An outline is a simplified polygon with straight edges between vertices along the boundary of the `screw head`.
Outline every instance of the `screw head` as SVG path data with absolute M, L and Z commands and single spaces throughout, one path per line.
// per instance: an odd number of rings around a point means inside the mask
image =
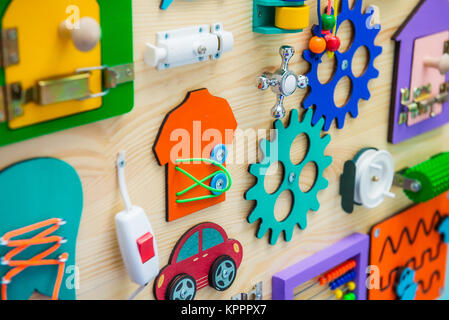
M 206 53 L 207 49 L 204 45 L 200 45 L 197 49 L 197 53 L 201 55 L 204 55 Z
M 289 175 L 288 179 L 289 183 L 293 183 L 294 182 L 296 178 L 296 174 L 293 172 L 292 171 Z
M 374 234 L 375 238 L 378 238 L 380 235 L 380 229 L 376 228 L 378 229 L 375 229 Z

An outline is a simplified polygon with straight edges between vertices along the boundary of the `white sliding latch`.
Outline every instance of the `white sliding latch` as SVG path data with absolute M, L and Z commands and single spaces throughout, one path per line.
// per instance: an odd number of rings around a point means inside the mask
M 224 30 L 222 23 L 215 23 L 210 26 L 206 24 L 197 26 L 161 32 L 157 32 L 157 44 L 146 43 L 146 50 L 144 59 L 146 64 L 153 67 L 157 67 L 158 71 L 184 65 L 191 64 L 211 59 L 214 60 L 220 58 L 223 53 L 231 51 L 234 43 L 233 33 Z

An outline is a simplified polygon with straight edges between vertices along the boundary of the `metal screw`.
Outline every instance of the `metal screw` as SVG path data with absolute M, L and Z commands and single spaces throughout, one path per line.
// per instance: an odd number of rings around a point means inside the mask
M 8 32 L 8 36 L 9 40 L 16 40 L 17 38 L 17 30 L 15 29 L 10 30 Z
M 380 180 L 378 176 L 373 176 L 372 179 L 373 182 L 378 182 Z
M 202 45 L 197 48 L 197 53 L 203 55 L 206 53 L 207 49 L 204 45 Z
M 19 116 L 23 114 L 23 111 L 21 107 L 18 106 L 14 108 L 14 114 L 17 116 Z
M 19 61 L 18 54 L 16 53 L 12 53 L 9 55 L 9 59 L 10 63 L 13 63 L 14 64 L 18 62 Z
M 380 229 L 375 229 L 374 234 L 375 238 L 378 238 L 380 235 Z
M 342 64 L 341 66 L 342 70 L 346 70 L 348 68 L 349 64 L 348 60 L 344 60 L 343 59 Z
M 129 68 L 125 70 L 127 71 L 126 72 L 127 76 L 132 76 L 133 74 L 133 70 Z
M 296 174 L 293 172 L 292 171 L 289 175 L 288 179 L 289 183 L 293 183 L 294 182 L 296 178 Z
M 414 97 L 415 99 L 419 97 L 421 94 L 422 93 L 421 88 L 415 88 L 414 91 Z

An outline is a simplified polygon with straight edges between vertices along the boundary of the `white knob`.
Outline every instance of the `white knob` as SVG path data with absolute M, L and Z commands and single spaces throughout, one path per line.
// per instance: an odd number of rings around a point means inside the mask
M 166 49 L 162 47 L 158 47 L 153 45 L 147 42 L 146 46 L 146 50 L 144 60 L 146 64 L 150 66 L 155 67 L 162 61 L 166 58 L 168 53 Z
M 64 38 L 68 38 L 72 40 L 74 44 L 77 49 L 83 52 L 87 52 L 93 50 L 96 46 L 100 40 L 101 36 L 101 29 L 99 23 L 94 19 L 90 17 L 84 17 L 79 20 L 79 25 L 76 27 L 70 28 L 67 21 L 63 21 L 60 25 L 59 29 L 60 35 Z
M 424 58 L 424 62 L 425 66 L 433 68 L 438 69 L 441 75 L 444 75 L 449 72 L 449 54 L 445 53 L 442 57 L 438 58 L 432 57 L 426 57 Z

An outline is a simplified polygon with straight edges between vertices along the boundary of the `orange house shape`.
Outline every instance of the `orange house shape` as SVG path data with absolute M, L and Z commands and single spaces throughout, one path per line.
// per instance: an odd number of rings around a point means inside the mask
M 198 185 L 184 194 L 180 195 L 175 194 L 196 183 L 182 173 L 176 170 L 176 167 L 182 168 L 193 176 L 200 180 L 220 170 L 217 166 L 203 161 L 198 161 L 187 163 L 177 163 L 176 160 L 185 159 L 210 159 L 211 153 L 214 147 L 220 144 L 227 145 L 231 144 L 237 127 L 237 123 L 231 107 L 225 99 L 211 95 L 207 89 L 201 89 L 188 93 L 184 101 L 178 106 L 167 114 L 160 128 L 153 150 L 159 165 L 166 167 L 166 201 L 167 221 L 172 221 L 219 203 L 225 201 L 225 192 L 216 197 L 182 203 L 176 200 L 189 199 L 211 195 L 210 191 Z M 204 180 L 204 184 L 209 185 L 212 179 Z

